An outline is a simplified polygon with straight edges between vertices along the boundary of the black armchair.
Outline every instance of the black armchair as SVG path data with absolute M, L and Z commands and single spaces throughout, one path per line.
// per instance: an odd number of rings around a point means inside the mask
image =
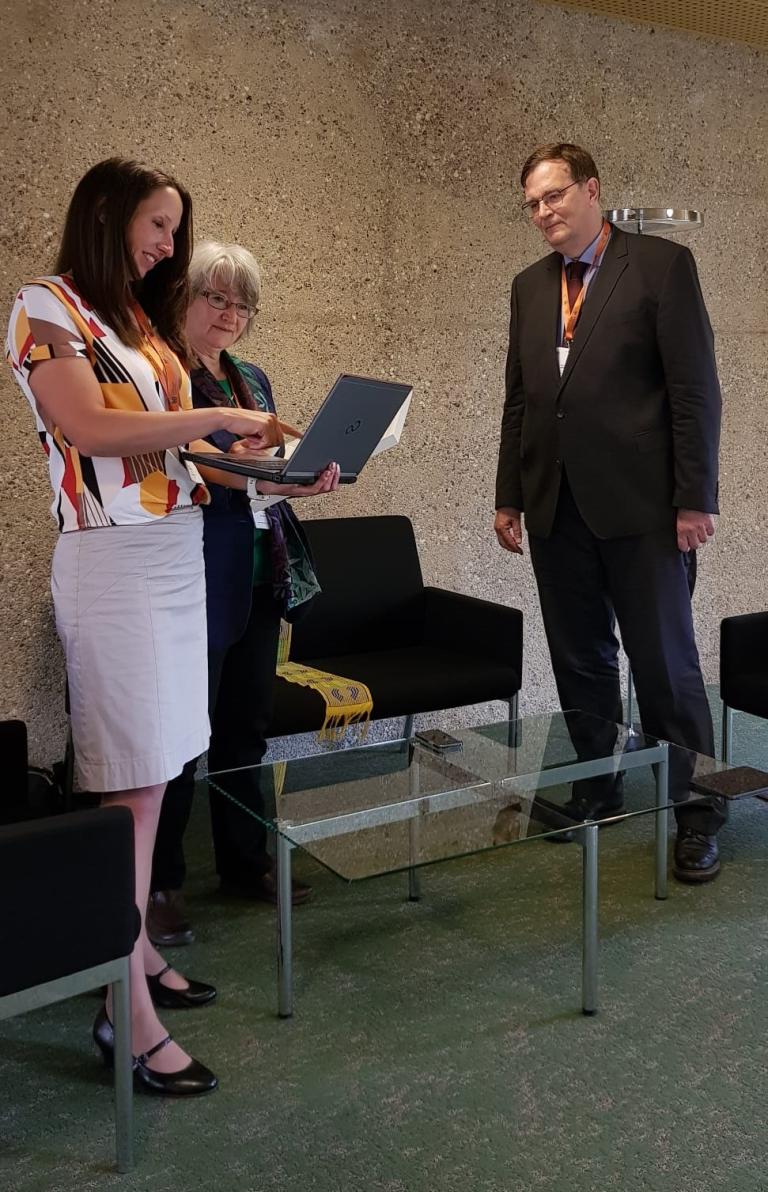
M 114 997 L 116 1125 L 117 1169 L 122 1172 L 132 1169 L 132 1070 L 128 957 L 132 951 L 139 925 L 135 902 L 134 842 L 133 818 L 129 808 L 115 807 L 54 816 L 0 827 L 0 935 L 0 1020 L 112 983 Z
M 733 745 L 733 711 L 737 710 L 768 720 L 768 611 L 729 617 L 722 620 L 720 630 L 720 693 L 723 704 L 722 739 L 722 758 L 724 762 L 731 762 Z
M 323 590 L 294 628 L 290 659 L 364 683 L 372 693 L 374 718 L 406 717 L 405 736 L 412 734 L 414 715 L 493 700 L 508 702 L 510 719 L 516 719 L 522 671 L 522 614 L 518 609 L 424 585 L 412 525 L 405 516 L 373 516 L 304 522 Z M 318 730 L 323 723 L 324 707 L 321 697 L 313 691 L 277 678 L 275 682 L 274 711 L 267 735 L 272 737 Z

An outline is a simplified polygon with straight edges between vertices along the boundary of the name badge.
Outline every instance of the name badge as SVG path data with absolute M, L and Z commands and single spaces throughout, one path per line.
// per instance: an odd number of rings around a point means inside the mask
M 557 355 L 559 371 L 560 375 L 562 376 L 565 367 L 568 360 L 569 352 L 569 346 L 557 346 Z

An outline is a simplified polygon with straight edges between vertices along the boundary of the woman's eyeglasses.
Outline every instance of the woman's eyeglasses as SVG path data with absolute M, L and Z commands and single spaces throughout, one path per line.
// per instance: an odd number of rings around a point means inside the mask
M 232 307 L 238 316 L 245 319 L 251 318 L 258 313 L 258 307 L 254 307 L 246 303 L 229 301 L 223 294 L 216 291 L 203 290 L 201 293 L 211 307 L 218 310 L 226 310 Z

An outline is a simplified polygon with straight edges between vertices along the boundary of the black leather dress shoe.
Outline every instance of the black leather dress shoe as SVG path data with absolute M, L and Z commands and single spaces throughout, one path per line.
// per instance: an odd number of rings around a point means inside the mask
M 182 1096 L 197 1095 L 213 1091 L 218 1085 L 218 1079 L 209 1069 L 194 1059 L 182 1069 L 171 1073 L 165 1073 L 151 1069 L 148 1065 L 149 1059 L 172 1041 L 171 1036 L 167 1036 L 141 1056 L 132 1056 L 135 1081 L 147 1091 L 160 1094 Z M 94 1023 L 93 1037 L 108 1068 L 113 1068 L 115 1044 L 113 1027 L 106 1013 L 106 1008 L 102 1007 Z
M 227 895 L 266 902 L 277 906 L 277 883 L 276 870 L 272 869 L 260 875 L 243 880 L 238 880 L 222 877 L 220 881 L 220 889 L 222 893 Z M 292 883 L 292 905 L 299 905 L 307 901 L 311 895 L 311 887 L 294 879 Z
M 688 883 L 703 883 L 713 880 L 720 871 L 719 849 L 716 835 L 709 835 L 689 827 L 681 827 L 678 832 L 674 850 L 674 875 L 678 880 Z
M 191 944 L 195 939 L 187 914 L 181 890 L 159 890 L 151 893 L 148 902 L 146 920 L 147 934 L 154 945 L 160 947 L 170 947 Z
M 160 978 L 166 973 L 170 971 L 172 967 L 169 963 L 155 975 L 147 975 L 147 982 L 152 999 L 155 1005 L 167 1009 L 185 1009 L 196 1008 L 210 1003 L 217 997 L 217 989 L 210 985 L 187 978 L 187 989 L 175 989 L 163 984 Z

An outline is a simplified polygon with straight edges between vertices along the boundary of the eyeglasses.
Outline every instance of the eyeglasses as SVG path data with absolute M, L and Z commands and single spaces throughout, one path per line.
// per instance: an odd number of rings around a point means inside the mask
M 246 303 L 229 301 L 224 295 L 218 292 L 205 290 L 200 292 L 211 307 L 218 310 L 227 310 L 232 307 L 238 316 L 245 319 L 251 318 L 258 313 L 258 307 L 254 307 Z
M 565 193 L 573 186 L 578 184 L 579 180 L 577 180 L 560 189 L 549 191 L 539 199 L 533 199 L 523 203 L 521 206 L 522 213 L 533 219 L 538 215 L 540 204 L 543 203 L 547 208 L 554 209 L 559 208 L 562 204 Z

